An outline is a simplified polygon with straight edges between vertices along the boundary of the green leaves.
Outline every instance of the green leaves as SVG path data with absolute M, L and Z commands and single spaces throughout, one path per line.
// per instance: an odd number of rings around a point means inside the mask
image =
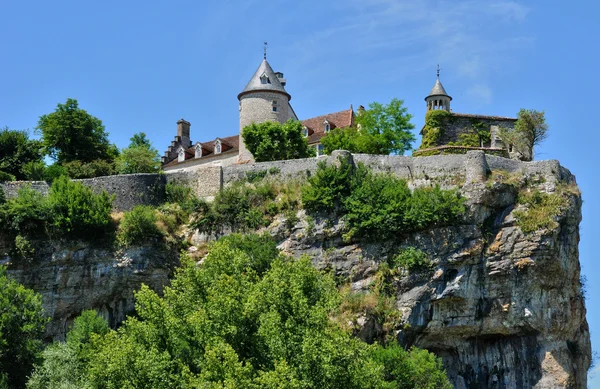
M 115 159 L 116 171 L 120 174 L 145 173 L 155 173 L 160 171 L 161 166 L 160 157 L 158 151 L 152 147 L 150 141 L 146 138 L 146 134 L 142 132 L 132 135 L 130 146 L 122 150 L 120 155 Z
M 307 141 L 302 132 L 303 128 L 300 122 L 291 119 L 283 124 L 274 122 L 254 123 L 244 128 L 242 132 L 244 143 L 257 162 L 283 160 L 303 158 L 314 156 L 315 150 L 308 147 Z
M 42 159 L 41 144 L 40 140 L 30 140 L 27 131 L 10 130 L 6 127 L 0 130 L 0 173 L 6 174 L 5 178 L 0 176 L 0 181 L 13 179 L 20 180 L 28 179 L 27 171 L 23 168 L 30 163 L 40 163 L 43 165 Z

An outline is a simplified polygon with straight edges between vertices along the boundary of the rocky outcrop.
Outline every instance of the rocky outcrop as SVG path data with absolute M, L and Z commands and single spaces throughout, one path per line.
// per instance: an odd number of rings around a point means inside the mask
M 159 250 L 150 246 L 117 251 L 80 242 L 60 243 L 38 242 L 36 258 L 28 262 L 17 261 L 9 263 L 8 275 L 42 295 L 43 308 L 51 320 L 47 327 L 46 334 L 47 340 L 62 340 L 74 318 L 87 309 L 96 309 L 114 329 L 127 315 L 134 313 L 134 291 L 138 290 L 142 283 L 159 292 L 168 284 L 171 272 L 176 264 L 177 254 Z
M 379 265 L 402 247 L 417 247 L 426 252 L 433 262 L 433 271 L 425 274 L 402 273 L 395 278 L 396 307 L 402 314 L 401 324 L 395 329 L 398 340 L 407 347 L 414 346 L 425 348 L 442 357 L 455 388 L 585 388 L 591 354 L 589 334 L 580 282 L 580 267 L 578 258 L 579 224 L 581 217 L 581 200 L 574 184 L 574 178 L 562 170 L 562 176 L 519 177 L 516 185 L 493 181 L 463 185 L 461 192 L 467 199 L 468 211 L 466 217 L 456 225 L 400 236 L 393 242 L 359 242 L 345 243 L 342 237 L 343 220 L 332 224 L 324 220 L 308 221 L 303 213 L 299 214 L 301 220 L 289 234 L 283 222 L 270 229 L 281 241 L 280 247 L 293 256 L 310 255 L 316 267 L 333 269 L 338 277 L 350 279 L 353 290 L 368 290 Z M 560 188 L 567 201 L 554 218 L 557 228 L 544 228 L 525 235 L 514 217 L 525 208 L 517 203 L 517 188 L 531 181 L 530 189 L 553 193 Z M 376 339 L 381 329 L 366 317 L 359 317 L 357 335 L 365 339 Z

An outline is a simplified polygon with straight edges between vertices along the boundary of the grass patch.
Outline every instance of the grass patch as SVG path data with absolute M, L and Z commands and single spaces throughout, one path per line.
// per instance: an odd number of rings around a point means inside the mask
M 527 209 L 515 212 L 515 218 L 522 231 L 527 234 L 540 230 L 552 230 L 558 228 L 559 224 L 557 220 L 562 212 L 568 205 L 570 196 L 579 196 L 579 191 L 575 185 L 559 185 L 554 193 L 547 193 L 531 188 L 522 188 L 518 195 L 517 203 L 524 205 Z

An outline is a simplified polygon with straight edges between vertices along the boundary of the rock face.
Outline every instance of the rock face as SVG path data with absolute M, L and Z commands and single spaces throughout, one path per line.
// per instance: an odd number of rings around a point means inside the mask
M 425 348 L 441 356 L 453 384 L 457 388 L 586 388 L 591 349 L 580 280 L 578 251 L 581 199 L 574 185 L 574 177 L 569 174 L 560 177 L 539 177 L 532 189 L 552 193 L 561 185 L 571 184 L 567 205 L 554 218 L 557 226 L 525 234 L 518 225 L 515 216 L 524 207 L 517 204 L 515 186 L 492 181 L 464 185 L 460 192 L 467 198 L 468 212 L 464 220 L 454 226 L 433 229 L 400 237 L 394 242 L 374 243 L 363 242 L 345 243 L 342 238 L 343 221 L 332 224 L 325 221 L 308 222 L 302 212 L 298 215 L 301 220 L 287 236 L 282 223 L 271 231 L 281 239 L 280 247 L 293 256 L 310 255 L 316 267 L 333 269 L 337 276 L 350 279 L 354 290 L 367 290 L 380 263 L 403 247 L 416 247 L 426 252 L 433 262 L 434 270 L 425 274 L 405 274 L 395 278 L 396 306 L 402 315 L 402 325 L 397 327 L 397 336 L 402 345 Z M 357 336 L 368 340 L 377 338 L 379 329 L 372 321 L 359 316 Z M 533 177 L 520 177 L 529 181 Z
M 168 284 L 171 271 L 175 264 L 176 255 L 156 250 L 150 247 L 140 247 L 122 251 L 114 251 L 104 248 L 91 247 L 85 243 L 50 244 L 46 241 L 47 246 L 38 251 L 37 258 L 30 263 L 9 266 L 8 274 L 19 282 L 41 294 L 44 310 L 51 319 L 46 332 L 47 340 L 62 340 L 74 318 L 87 309 L 95 309 L 107 320 L 110 326 L 114 328 L 124 320 L 126 315 L 134 312 L 134 291 L 138 290 L 143 283 L 160 292 Z

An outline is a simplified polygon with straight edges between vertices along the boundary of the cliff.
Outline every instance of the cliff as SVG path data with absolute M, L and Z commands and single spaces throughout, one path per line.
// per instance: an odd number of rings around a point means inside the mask
M 432 262 L 426 271 L 393 270 L 390 278 L 393 289 L 393 307 L 399 317 L 390 330 L 368 311 L 358 312 L 347 322 L 358 336 L 371 343 L 390 333 L 404 345 L 425 348 L 441 356 L 455 388 L 585 388 L 591 357 L 591 349 L 581 286 L 578 251 L 581 198 L 571 173 L 554 161 L 524 163 L 476 153 L 460 155 L 413 158 L 397 157 L 353 156 L 375 170 L 390 172 L 407 179 L 411 187 L 438 184 L 445 188 L 458 188 L 466 201 L 467 211 L 463 218 L 450 226 L 403 234 L 390 241 L 348 241 L 344 239 L 345 223 L 343 218 L 312 218 L 300 210 L 292 227 L 281 215 L 265 230 L 278 239 L 280 250 L 297 257 L 308 254 L 316 267 L 332 270 L 338 279 L 349 282 L 351 290 L 368 294 L 382 267 L 397 251 L 413 246 L 423 251 Z M 133 293 L 143 282 L 159 292 L 168 282 L 177 254 L 145 247 L 119 251 L 77 243 L 67 245 L 53 242 L 38 252 L 38 258 L 30 263 L 9 266 L 12 277 L 42 294 L 44 306 L 52 321 L 48 328 L 48 338 L 62 338 L 70 322 L 84 309 L 94 308 L 103 313 L 113 327 L 133 311 Z M 252 172 L 275 168 L 283 175 L 302 174 L 314 165 L 306 159 L 295 164 L 288 162 L 244 165 L 215 173 L 219 187 Z M 200 187 L 202 175 L 199 171 L 177 173 L 172 179 L 183 180 L 189 175 L 197 178 Z M 205 244 L 207 237 L 190 233 L 190 241 L 197 246 Z

